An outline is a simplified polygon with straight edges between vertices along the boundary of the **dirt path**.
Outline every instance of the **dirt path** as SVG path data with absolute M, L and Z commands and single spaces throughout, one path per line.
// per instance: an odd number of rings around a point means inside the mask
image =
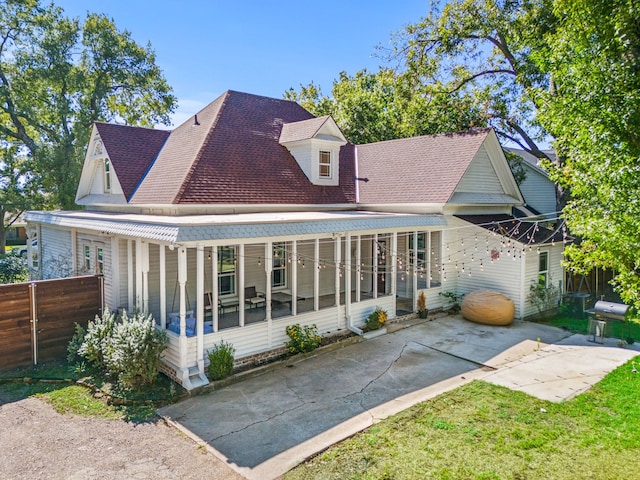
M 219 479 L 241 480 L 240 476 L 206 451 L 162 422 L 138 424 L 59 414 L 49 405 L 35 398 L 4 403 L 0 391 L 0 478 L 5 479 Z

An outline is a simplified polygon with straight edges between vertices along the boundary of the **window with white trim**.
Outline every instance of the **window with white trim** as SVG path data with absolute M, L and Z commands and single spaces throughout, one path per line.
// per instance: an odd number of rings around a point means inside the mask
M 229 295 L 234 295 L 236 292 L 236 246 L 223 246 L 218 248 L 218 291 L 220 296 Z
M 285 258 L 286 252 L 284 243 L 274 243 L 272 251 L 272 287 L 277 288 L 286 287 L 286 270 L 287 262 Z
M 101 247 L 97 247 L 96 250 L 96 273 L 99 274 L 103 274 L 104 272 L 104 257 L 103 248 Z
M 547 286 L 548 276 L 548 252 L 544 251 L 539 253 L 539 260 L 538 279 L 539 285 L 545 287 Z
M 111 169 L 110 160 L 105 158 L 104 163 L 104 193 L 110 193 L 111 191 Z
M 331 157 L 331 151 L 319 151 L 319 178 L 323 178 L 328 179 L 332 178 Z
M 91 271 L 91 249 L 90 245 L 84 245 L 84 267 L 87 273 Z

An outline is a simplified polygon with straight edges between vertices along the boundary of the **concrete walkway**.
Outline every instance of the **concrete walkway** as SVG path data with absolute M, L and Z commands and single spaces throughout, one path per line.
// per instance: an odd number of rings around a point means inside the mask
M 584 335 L 572 335 L 560 329 L 527 322 L 517 322 L 508 327 L 491 327 L 474 324 L 457 317 L 441 317 L 433 321 L 402 328 L 392 333 L 302 360 L 230 386 L 166 407 L 159 412 L 166 420 L 200 443 L 240 474 L 250 479 L 276 478 L 311 455 L 362 430 L 380 420 L 474 379 L 481 379 L 553 401 L 565 400 L 589 388 L 608 372 L 638 354 L 638 348 L 618 348 L 613 340 L 604 345 L 587 342 Z

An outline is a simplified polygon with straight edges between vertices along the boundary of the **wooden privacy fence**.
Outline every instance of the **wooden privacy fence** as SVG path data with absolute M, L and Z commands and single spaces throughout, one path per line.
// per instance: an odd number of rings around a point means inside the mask
M 103 280 L 101 276 L 84 276 L 70 278 L 38 281 L 16 284 L 0 285 L 0 369 L 7 369 L 34 364 L 53 359 L 62 358 L 66 355 L 67 346 L 74 333 L 76 322 L 86 327 L 88 322 L 101 312 L 103 307 Z

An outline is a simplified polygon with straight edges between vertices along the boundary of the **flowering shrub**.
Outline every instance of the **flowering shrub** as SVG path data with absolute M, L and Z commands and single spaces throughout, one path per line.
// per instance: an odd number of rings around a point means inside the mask
M 117 379 L 122 386 L 135 388 L 153 383 L 159 373 L 162 353 L 168 345 L 168 337 L 165 330 L 160 330 L 155 327 L 155 322 L 152 316 L 139 313 L 134 314 L 130 319 L 124 311 L 121 318 L 121 322 L 115 325 L 112 334 L 107 340 L 105 346 L 105 359 L 109 375 Z
M 233 369 L 235 349 L 233 345 L 222 340 L 220 343 L 215 345 L 208 353 L 209 363 L 208 369 L 209 377 L 213 380 L 219 380 L 225 378 L 231 373 Z
M 117 316 L 107 308 L 106 308 L 101 319 L 97 314 L 94 320 L 89 322 L 87 328 L 83 341 L 80 347 L 77 351 L 77 355 L 88 361 L 90 365 L 99 370 L 107 370 L 107 367 L 104 354 L 107 340 L 112 334 L 117 320 Z
M 369 330 L 375 330 L 383 327 L 386 322 L 388 317 L 387 312 L 379 307 L 377 307 L 367 318 L 365 323 Z
M 81 344 L 78 348 L 81 339 L 82 327 L 76 327 L 76 333 L 68 348 L 69 357 L 87 361 L 96 369 L 102 371 L 119 382 L 125 388 L 134 388 L 154 382 L 159 372 L 161 355 L 168 344 L 168 338 L 166 331 L 155 328 L 155 323 L 151 315 L 136 313 L 130 318 L 124 312 L 120 318 L 106 308 L 103 317 L 96 316 L 94 320 L 89 322 Z
M 305 352 L 309 352 L 319 347 L 322 339 L 322 337 L 318 334 L 316 325 L 302 327 L 298 324 L 287 326 L 286 329 L 286 334 L 289 336 L 290 340 L 287 344 L 290 353 L 293 354 Z

